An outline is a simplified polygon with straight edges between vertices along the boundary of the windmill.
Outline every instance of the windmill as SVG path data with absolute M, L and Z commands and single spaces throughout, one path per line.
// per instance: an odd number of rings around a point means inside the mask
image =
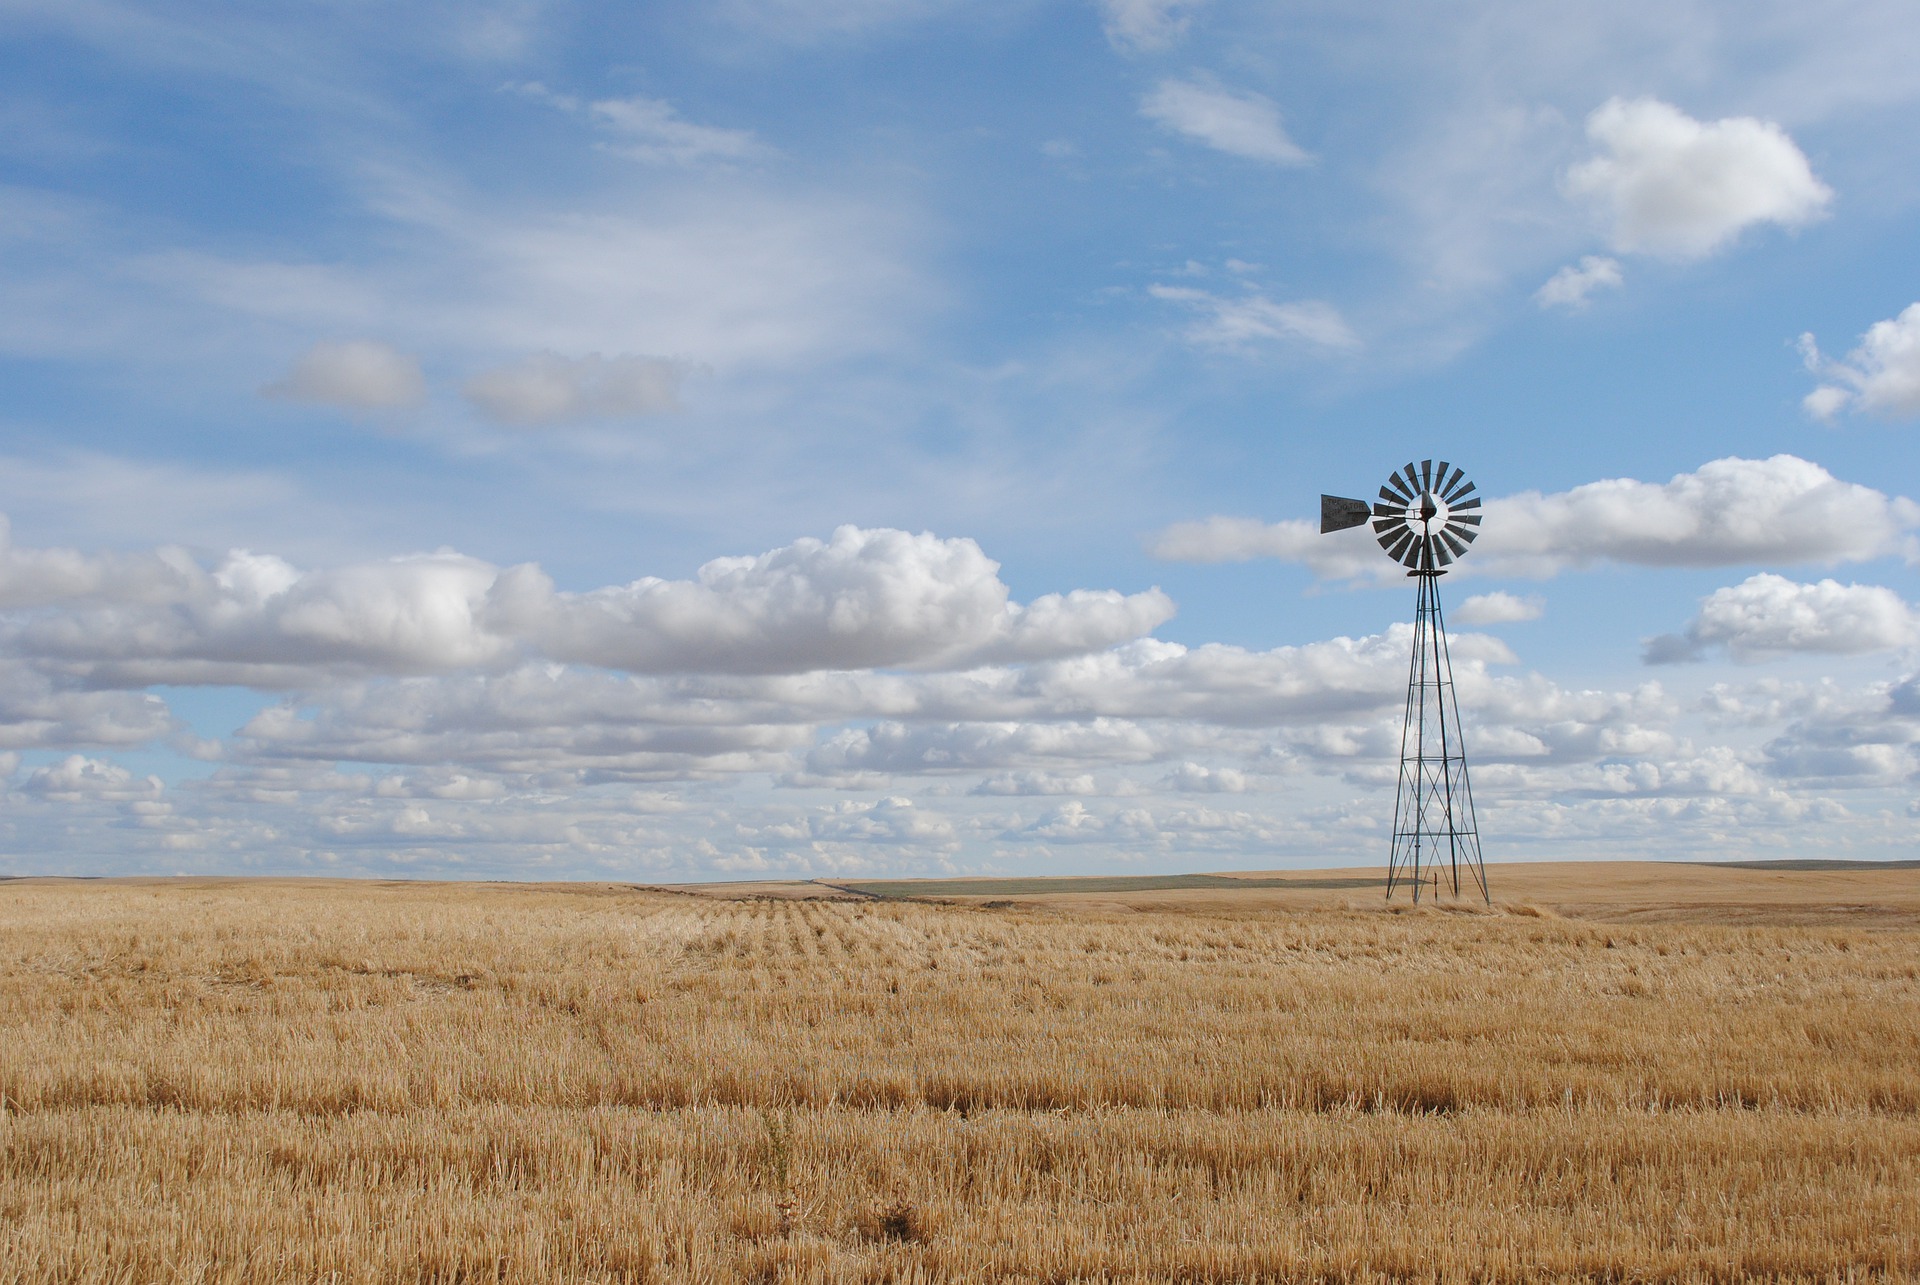
M 1464 869 L 1467 887 L 1489 901 L 1437 581 L 1479 534 L 1481 501 L 1463 471 L 1445 461 L 1426 460 L 1390 474 L 1376 502 L 1322 495 L 1322 534 L 1370 523 L 1381 547 L 1417 581 L 1416 609 L 1389 863 L 1387 897 L 1404 881 L 1418 905 L 1427 879 L 1436 898 L 1446 886 L 1456 898 L 1462 894 Z

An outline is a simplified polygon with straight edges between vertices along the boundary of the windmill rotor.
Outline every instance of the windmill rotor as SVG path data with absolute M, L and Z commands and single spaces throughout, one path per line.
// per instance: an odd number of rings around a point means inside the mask
M 1438 465 L 1431 458 L 1392 472 L 1373 502 L 1323 494 L 1321 526 L 1322 534 L 1370 523 L 1378 543 L 1391 558 L 1409 568 L 1412 575 L 1438 575 L 1465 553 L 1479 533 L 1481 499 L 1463 470 L 1442 459 Z

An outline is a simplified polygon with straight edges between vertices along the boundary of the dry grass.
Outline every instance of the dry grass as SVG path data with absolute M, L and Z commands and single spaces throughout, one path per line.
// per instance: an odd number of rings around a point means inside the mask
M 0 897 L 0 1281 L 740 1280 L 1869 1279 L 1920 1274 L 1920 934 L 1910 929 L 1662 922 L 1609 924 L 1538 914 L 1348 910 L 1012 908 L 805 900 L 729 901 L 617 890 L 434 885 L 10 883 Z

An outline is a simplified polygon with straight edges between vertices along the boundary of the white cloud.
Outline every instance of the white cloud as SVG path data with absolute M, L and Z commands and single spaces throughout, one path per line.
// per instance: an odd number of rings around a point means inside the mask
M 1155 52 L 1169 48 L 1186 35 L 1191 22 L 1191 13 L 1202 6 L 1207 0 L 1100 0 L 1105 34 L 1116 49 L 1131 52 Z
M 1761 573 L 1735 586 L 1721 588 L 1704 599 L 1699 613 L 1681 634 L 1650 639 L 1645 657 L 1651 663 L 1698 659 L 1711 649 L 1724 647 L 1738 661 L 1751 661 L 1795 653 L 1856 654 L 1920 646 L 1920 613 L 1893 591 L 1883 586 L 1839 583 L 1831 579 L 1801 584 L 1771 573 Z
M 176 730 L 176 724 L 165 702 L 156 695 L 136 692 L 88 690 L 73 683 L 61 681 L 17 661 L 0 661 L 0 751 L 86 747 L 130 748 L 148 744 Z
M 1818 419 L 1830 420 L 1852 400 L 1853 396 L 1848 390 L 1834 385 L 1824 385 L 1808 393 L 1803 400 L 1803 405 L 1809 414 Z
M 1920 416 L 1920 303 L 1910 305 L 1895 318 L 1874 323 L 1843 362 L 1823 359 L 1811 334 L 1802 335 L 1800 345 L 1809 370 L 1830 381 L 1806 396 L 1803 405 L 1817 418 L 1830 421 L 1840 410 L 1850 407 L 1891 418 Z
M 1249 787 L 1246 774 L 1238 769 L 1224 766 L 1211 767 L 1191 762 L 1183 762 L 1165 777 L 1162 783 L 1165 788 L 1184 793 L 1245 793 Z
M 82 600 L 60 611 L 42 611 L 6 623 L 0 635 L 14 653 L 59 666 L 98 685 L 133 686 L 161 683 L 297 687 L 329 676 L 434 672 L 500 663 L 515 651 L 515 641 L 489 631 L 479 619 L 498 572 L 491 565 L 450 552 L 397 558 L 333 570 L 302 573 L 273 556 L 234 551 L 209 572 L 187 562 L 146 595 L 120 600 Z
M 126 769 L 116 764 L 79 755 L 71 755 L 58 764 L 37 769 L 30 773 L 23 787 L 26 792 L 56 802 L 127 802 L 156 799 L 163 793 L 163 785 L 157 777 L 136 778 Z
M 306 707 L 282 704 L 260 711 L 239 733 L 240 756 L 255 763 L 290 760 L 457 766 L 468 771 L 527 776 L 556 787 L 615 780 L 685 780 L 755 771 L 771 773 L 791 765 L 791 754 L 813 739 L 804 705 L 783 706 L 772 692 L 725 694 L 714 689 L 544 665 L 527 665 L 499 674 L 388 681 L 336 688 Z
M 426 398 L 426 385 L 417 359 L 381 342 L 366 339 L 318 342 L 302 355 L 286 375 L 261 389 L 263 395 L 299 402 L 333 406 L 355 411 L 402 409 L 420 405 Z
M 1451 613 L 1457 622 L 1472 625 L 1488 625 L 1526 622 L 1539 619 L 1544 611 L 1545 601 L 1538 596 L 1521 597 L 1501 590 L 1467 598 Z
M 1910 796 L 1912 783 L 1920 773 L 1920 675 L 1849 689 L 1829 680 L 1787 694 L 1783 711 L 1791 720 L 1781 734 L 1764 745 L 1765 768 L 1772 776 L 1802 786 L 1821 784 L 1856 789 L 1888 784 Z
M 1728 245 L 1745 229 L 1764 222 L 1797 229 L 1823 216 L 1834 194 L 1814 176 L 1805 156 L 1778 125 L 1746 116 L 1702 123 L 1659 99 L 1608 100 L 1587 119 L 1587 134 L 1602 153 L 1570 169 L 1565 180 L 1568 194 L 1600 206 L 1610 219 L 1609 240 L 1615 250 L 1684 260 L 1706 256 Z
M 610 149 L 640 161 L 687 164 L 711 161 L 741 161 L 755 158 L 769 151 L 751 131 L 702 125 L 681 119 L 675 109 L 665 100 L 636 97 L 595 101 L 588 108 L 592 115 L 629 140 Z
M 1584 310 L 1588 305 L 1590 292 L 1603 288 L 1617 289 L 1624 283 L 1618 260 L 1601 256 L 1583 256 L 1578 264 L 1561 267 L 1536 293 L 1534 299 L 1543 308 L 1562 308 L 1572 311 Z
M 134 686 L 161 682 L 296 687 L 325 678 L 430 673 L 505 665 L 529 650 L 559 660 L 644 672 L 782 673 L 891 666 L 933 668 L 1069 656 L 1141 637 L 1173 615 L 1165 594 L 1078 590 L 1015 604 L 992 561 L 970 540 L 843 527 L 828 541 L 806 539 L 759 556 L 714 559 L 691 582 L 650 578 L 584 593 L 562 593 L 531 563 L 506 570 L 448 551 L 305 573 L 271 556 L 235 550 L 209 572 L 178 551 L 137 558 L 19 549 L 0 541 L 0 606 L 35 608 L 0 622 L 0 638 L 15 654 L 54 664 L 97 685 Z
M 1029 770 L 1005 773 L 984 777 L 971 791 L 974 795 L 990 797 L 1020 797 L 1093 796 L 1104 792 L 1091 773 L 1065 774 Z
M 0 513 L 0 611 L 91 599 L 146 601 L 167 601 L 180 594 L 199 572 L 185 550 L 164 549 L 145 554 L 88 554 L 74 549 L 20 547 L 12 542 L 10 521 Z
M 614 418 L 630 418 L 679 410 L 679 389 L 686 372 L 684 365 L 664 358 L 628 355 L 604 358 L 597 354 L 571 359 L 546 351 L 474 376 L 463 388 L 463 396 L 487 417 L 506 424 L 529 426 Z
M 806 755 L 807 772 L 824 777 L 864 772 L 921 774 L 989 771 L 1065 763 L 1140 763 L 1157 758 L 1162 751 L 1154 736 L 1129 720 L 1096 717 L 1084 722 L 1060 723 L 976 722 L 912 726 L 891 720 L 868 728 L 849 728 L 834 734 Z
M 1234 300 L 1194 288 L 1153 284 L 1148 293 L 1156 299 L 1179 304 L 1202 314 L 1202 318 L 1185 331 L 1186 338 L 1196 345 L 1242 351 L 1262 342 L 1298 343 L 1326 350 L 1355 349 L 1360 342 L 1337 309 L 1322 301 L 1275 302 L 1258 293 Z
M 1217 150 L 1248 159 L 1286 166 L 1306 165 L 1312 158 L 1286 135 L 1276 104 L 1258 93 L 1227 90 L 1192 82 L 1167 79 L 1141 101 L 1141 113 L 1161 126 Z
M 509 85 L 509 91 L 575 116 L 584 116 L 623 140 L 606 146 L 607 151 L 649 163 L 682 165 L 753 160 L 772 153 L 751 131 L 703 125 L 684 120 L 669 101 L 639 96 L 585 102 L 575 95 L 557 92 L 538 81 Z
M 1724 458 L 1660 484 L 1628 479 L 1610 479 L 1551 494 L 1527 492 L 1487 501 L 1481 536 L 1462 566 L 1486 572 L 1539 576 L 1605 561 L 1644 566 L 1730 566 L 1745 563 L 1834 563 L 1860 561 L 1904 551 L 1920 521 L 1920 505 L 1860 485 L 1841 482 L 1817 464 L 1784 453 L 1762 460 Z M 1311 522 L 1296 519 L 1269 524 L 1255 520 L 1218 517 L 1172 525 L 1148 540 L 1149 553 L 1168 560 L 1214 562 L 1270 557 L 1305 563 L 1328 579 L 1390 574 L 1398 570 L 1378 552 L 1367 527 L 1322 537 Z
M 898 666 L 935 667 L 1075 654 L 1139 637 L 1172 616 L 1172 602 L 1156 589 L 1134 595 L 1082 590 L 1043 597 L 1025 606 L 1012 603 L 995 563 L 972 541 L 842 526 L 827 542 L 809 538 L 756 557 L 721 558 L 704 565 L 695 581 L 644 580 L 582 594 L 559 593 L 535 567 L 506 572 L 495 596 L 494 620 L 555 658 L 641 672 L 769 673 Z
M 1920 505 L 1856 484 L 1841 482 L 1817 464 L 1783 453 L 1763 460 L 1725 458 L 1659 485 L 1623 478 L 1591 483 L 1554 495 L 1526 492 L 1491 502 L 1476 551 L 1490 565 L 1542 574 L 1604 560 L 1646 566 L 1726 566 L 1744 563 L 1830 563 L 1860 561 L 1898 551 L 1904 534 L 1920 525 Z

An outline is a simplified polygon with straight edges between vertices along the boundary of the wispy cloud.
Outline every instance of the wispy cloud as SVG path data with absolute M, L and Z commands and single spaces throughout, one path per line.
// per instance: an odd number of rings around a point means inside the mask
M 1233 91 L 1198 82 L 1169 79 L 1163 81 L 1141 101 L 1141 113 L 1168 130 L 1219 151 L 1252 160 L 1285 166 L 1303 166 L 1314 159 L 1287 135 L 1276 104 L 1265 96 L 1248 91 Z
M 1598 289 L 1617 289 L 1624 283 L 1618 260 L 1601 256 L 1587 255 L 1576 264 L 1562 267 L 1536 292 L 1534 299 L 1542 308 L 1559 308 L 1571 311 L 1583 310 L 1589 305 L 1589 294 Z
M 364 340 L 322 341 L 310 347 L 284 376 L 262 388 L 263 395 L 299 402 L 330 405 L 354 411 L 392 410 L 419 406 L 426 398 L 426 384 L 417 359 L 379 341 Z
M 1336 307 L 1318 300 L 1276 302 L 1259 293 L 1228 298 L 1195 288 L 1153 284 L 1147 289 L 1151 297 L 1185 307 L 1201 315 L 1184 333 L 1189 341 L 1200 346 L 1243 351 L 1268 343 L 1298 344 L 1329 351 L 1352 350 L 1361 343 Z
M 1115 48 L 1125 52 L 1146 53 L 1163 51 L 1180 42 L 1188 32 L 1193 12 L 1203 7 L 1207 0 L 1100 0 L 1105 33 Z

